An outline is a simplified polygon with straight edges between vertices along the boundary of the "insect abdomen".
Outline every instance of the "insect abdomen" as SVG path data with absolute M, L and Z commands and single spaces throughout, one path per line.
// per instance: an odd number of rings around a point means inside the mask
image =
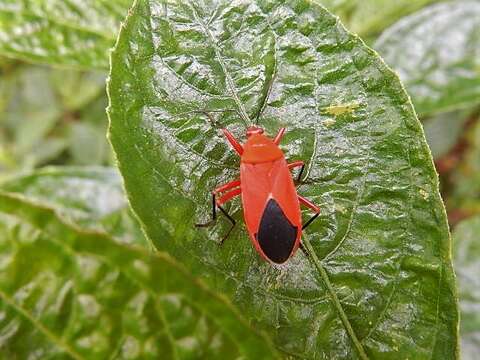
M 258 232 L 255 236 L 264 254 L 274 263 L 283 263 L 288 259 L 292 252 L 296 241 L 298 228 L 291 223 L 286 216 L 276 200 L 272 198 L 268 202 L 263 213 L 258 231 Z

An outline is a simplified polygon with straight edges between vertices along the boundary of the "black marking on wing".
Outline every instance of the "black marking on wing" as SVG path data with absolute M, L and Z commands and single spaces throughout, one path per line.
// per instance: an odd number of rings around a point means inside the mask
M 258 233 L 255 235 L 264 254 L 274 263 L 283 263 L 288 259 L 293 249 L 297 235 L 297 227 L 293 226 L 280 207 L 276 200 L 270 198 L 263 213 L 260 224 Z

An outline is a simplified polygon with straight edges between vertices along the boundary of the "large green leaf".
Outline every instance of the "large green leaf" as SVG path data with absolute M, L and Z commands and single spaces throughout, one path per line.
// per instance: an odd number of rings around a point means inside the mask
M 473 360 L 478 359 L 480 344 L 480 276 L 480 217 L 478 216 L 464 221 L 457 226 L 453 234 L 454 244 L 454 252 L 455 268 L 457 275 L 459 286 L 460 307 L 462 320 L 460 330 L 461 330 L 462 360 Z
M 71 66 L 83 68 L 91 68 L 108 69 L 108 51 L 113 44 L 116 32 L 126 13 L 131 0 L 84 0 L 80 1 L 68 0 L 1 0 L 0 5 L 0 54 L 11 57 L 51 64 Z
M 376 42 L 374 46 L 385 59 L 387 63 L 395 69 L 406 86 L 411 96 L 418 112 L 422 114 L 444 111 L 467 107 L 479 103 L 480 93 L 480 1 L 457 1 L 449 3 L 435 5 L 403 19 L 388 29 Z
M 420 124 L 399 81 L 378 56 L 357 37 L 347 32 L 337 19 L 320 6 L 309 1 L 225 1 L 207 2 L 137 0 L 122 30 L 112 57 L 109 90 L 110 137 L 131 203 L 153 244 L 182 261 L 186 266 L 235 301 L 257 328 L 267 329 L 283 352 L 311 359 L 342 359 L 457 358 L 457 310 L 448 231 L 443 205 L 439 197 L 437 179 Z M 224 219 L 208 230 L 195 230 L 194 223 L 208 219 L 211 188 L 238 177 L 239 160 L 221 136 L 220 127 L 226 127 L 243 141 L 246 124 L 257 120 L 270 136 L 282 125 L 288 129 L 282 146 L 288 159 L 307 161 L 306 180 L 298 191 L 321 206 L 322 211 L 318 221 L 308 228 L 303 240 L 311 255 L 307 258 L 300 252 L 284 266 L 274 267 L 261 260 L 252 247 L 241 224 L 221 248 L 217 245 L 229 225 Z M 236 219 L 242 218 L 238 199 L 229 209 Z
M 3 358 L 25 359 L 30 358 L 54 359 L 61 358 L 88 359 L 122 358 L 129 359 L 274 359 L 274 349 L 267 338 L 250 327 L 228 300 L 206 287 L 203 282 L 192 277 L 185 268 L 164 253 L 150 253 L 138 248 L 121 245 L 101 233 L 83 232 L 60 221 L 51 210 L 11 195 L 0 194 L 0 241 L 2 270 L 0 274 L 1 342 L 0 347 Z
M 146 247 L 147 243 L 136 220 L 131 213 L 123 189 L 122 181 L 116 169 L 97 167 L 50 167 L 39 170 L 27 175 L 18 176 L 0 184 L 0 189 L 13 193 L 18 193 L 55 209 L 59 215 L 85 229 L 103 231 L 123 242 L 135 243 Z

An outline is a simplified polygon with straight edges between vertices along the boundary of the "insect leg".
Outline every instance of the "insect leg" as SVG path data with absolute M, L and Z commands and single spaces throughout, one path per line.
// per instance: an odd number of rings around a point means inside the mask
M 232 181 L 218 187 L 214 189 L 213 193 L 218 194 L 237 187 L 240 186 L 240 180 L 234 180 L 236 181 Z
M 214 193 L 212 193 L 212 216 L 211 220 L 205 223 L 197 223 L 196 222 L 195 227 L 207 227 L 212 226 L 215 222 L 217 218 L 216 213 L 216 194 Z
M 303 230 L 309 226 L 318 216 L 320 214 L 320 210 L 317 206 L 307 199 L 299 195 L 298 198 L 301 204 L 302 204 L 314 211 L 316 213 L 302 226 L 302 230 Z
M 295 161 L 287 165 L 288 169 L 293 169 L 293 168 L 301 166 L 301 168 L 296 180 L 296 182 L 300 182 L 301 178 L 302 175 L 304 170 L 305 164 L 303 161 Z
M 201 224 L 195 224 L 196 227 L 206 227 L 210 226 L 214 224 L 216 220 L 216 205 L 217 207 L 216 199 L 216 195 L 236 187 L 240 186 L 240 180 L 236 180 L 227 183 L 218 187 L 213 190 L 212 195 L 212 218 L 209 222 Z
M 195 227 L 206 227 L 210 226 L 214 224 L 217 218 L 216 210 L 217 206 L 220 210 L 227 218 L 232 224 L 232 225 L 226 234 L 222 239 L 220 243 L 221 245 L 226 240 L 235 226 L 236 222 L 221 205 L 230 200 L 241 193 L 241 189 L 236 186 L 240 186 L 240 181 L 234 181 L 217 188 L 212 194 L 212 218 L 209 222 L 202 224 L 196 224 Z M 217 201 L 216 197 L 217 193 L 226 191 L 231 188 L 235 188 L 222 195 Z
M 222 239 L 220 243 L 221 246 L 224 242 L 229 236 L 236 224 L 236 222 L 221 205 L 226 202 L 232 199 L 232 198 L 241 194 L 241 188 L 237 188 L 230 191 L 225 194 L 217 201 L 217 205 L 218 207 L 231 223 L 232 225 L 228 231 Z
M 232 146 L 237 153 L 237 154 L 241 156 L 243 153 L 243 148 L 242 146 L 228 130 L 224 128 L 222 130 L 225 136 Z
M 220 242 L 220 245 L 223 245 L 224 241 L 228 238 L 231 232 L 235 226 L 236 224 L 236 222 L 228 213 L 223 207 L 219 206 L 219 208 L 221 211 L 227 218 L 231 223 L 232 224 L 230 228 L 224 236 Z
M 278 132 L 273 141 L 276 145 L 280 145 L 279 144 L 284 134 L 286 129 L 284 128 L 280 128 Z

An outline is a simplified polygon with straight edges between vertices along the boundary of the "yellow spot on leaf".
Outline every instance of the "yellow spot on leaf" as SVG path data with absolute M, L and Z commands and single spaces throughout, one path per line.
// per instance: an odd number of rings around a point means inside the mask
M 329 118 L 324 121 L 323 122 L 326 127 L 327 125 L 327 127 L 332 125 L 335 124 L 336 120 L 335 122 L 335 119 Z
M 330 115 L 337 116 L 345 114 L 351 113 L 360 106 L 359 105 L 358 103 L 348 103 L 346 104 L 337 104 L 333 105 L 323 108 L 323 112 Z
M 420 195 L 425 199 L 423 200 L 427 200 L 429 197 L 429 193 L 423 189 L 420 189 L 419 191 Z

